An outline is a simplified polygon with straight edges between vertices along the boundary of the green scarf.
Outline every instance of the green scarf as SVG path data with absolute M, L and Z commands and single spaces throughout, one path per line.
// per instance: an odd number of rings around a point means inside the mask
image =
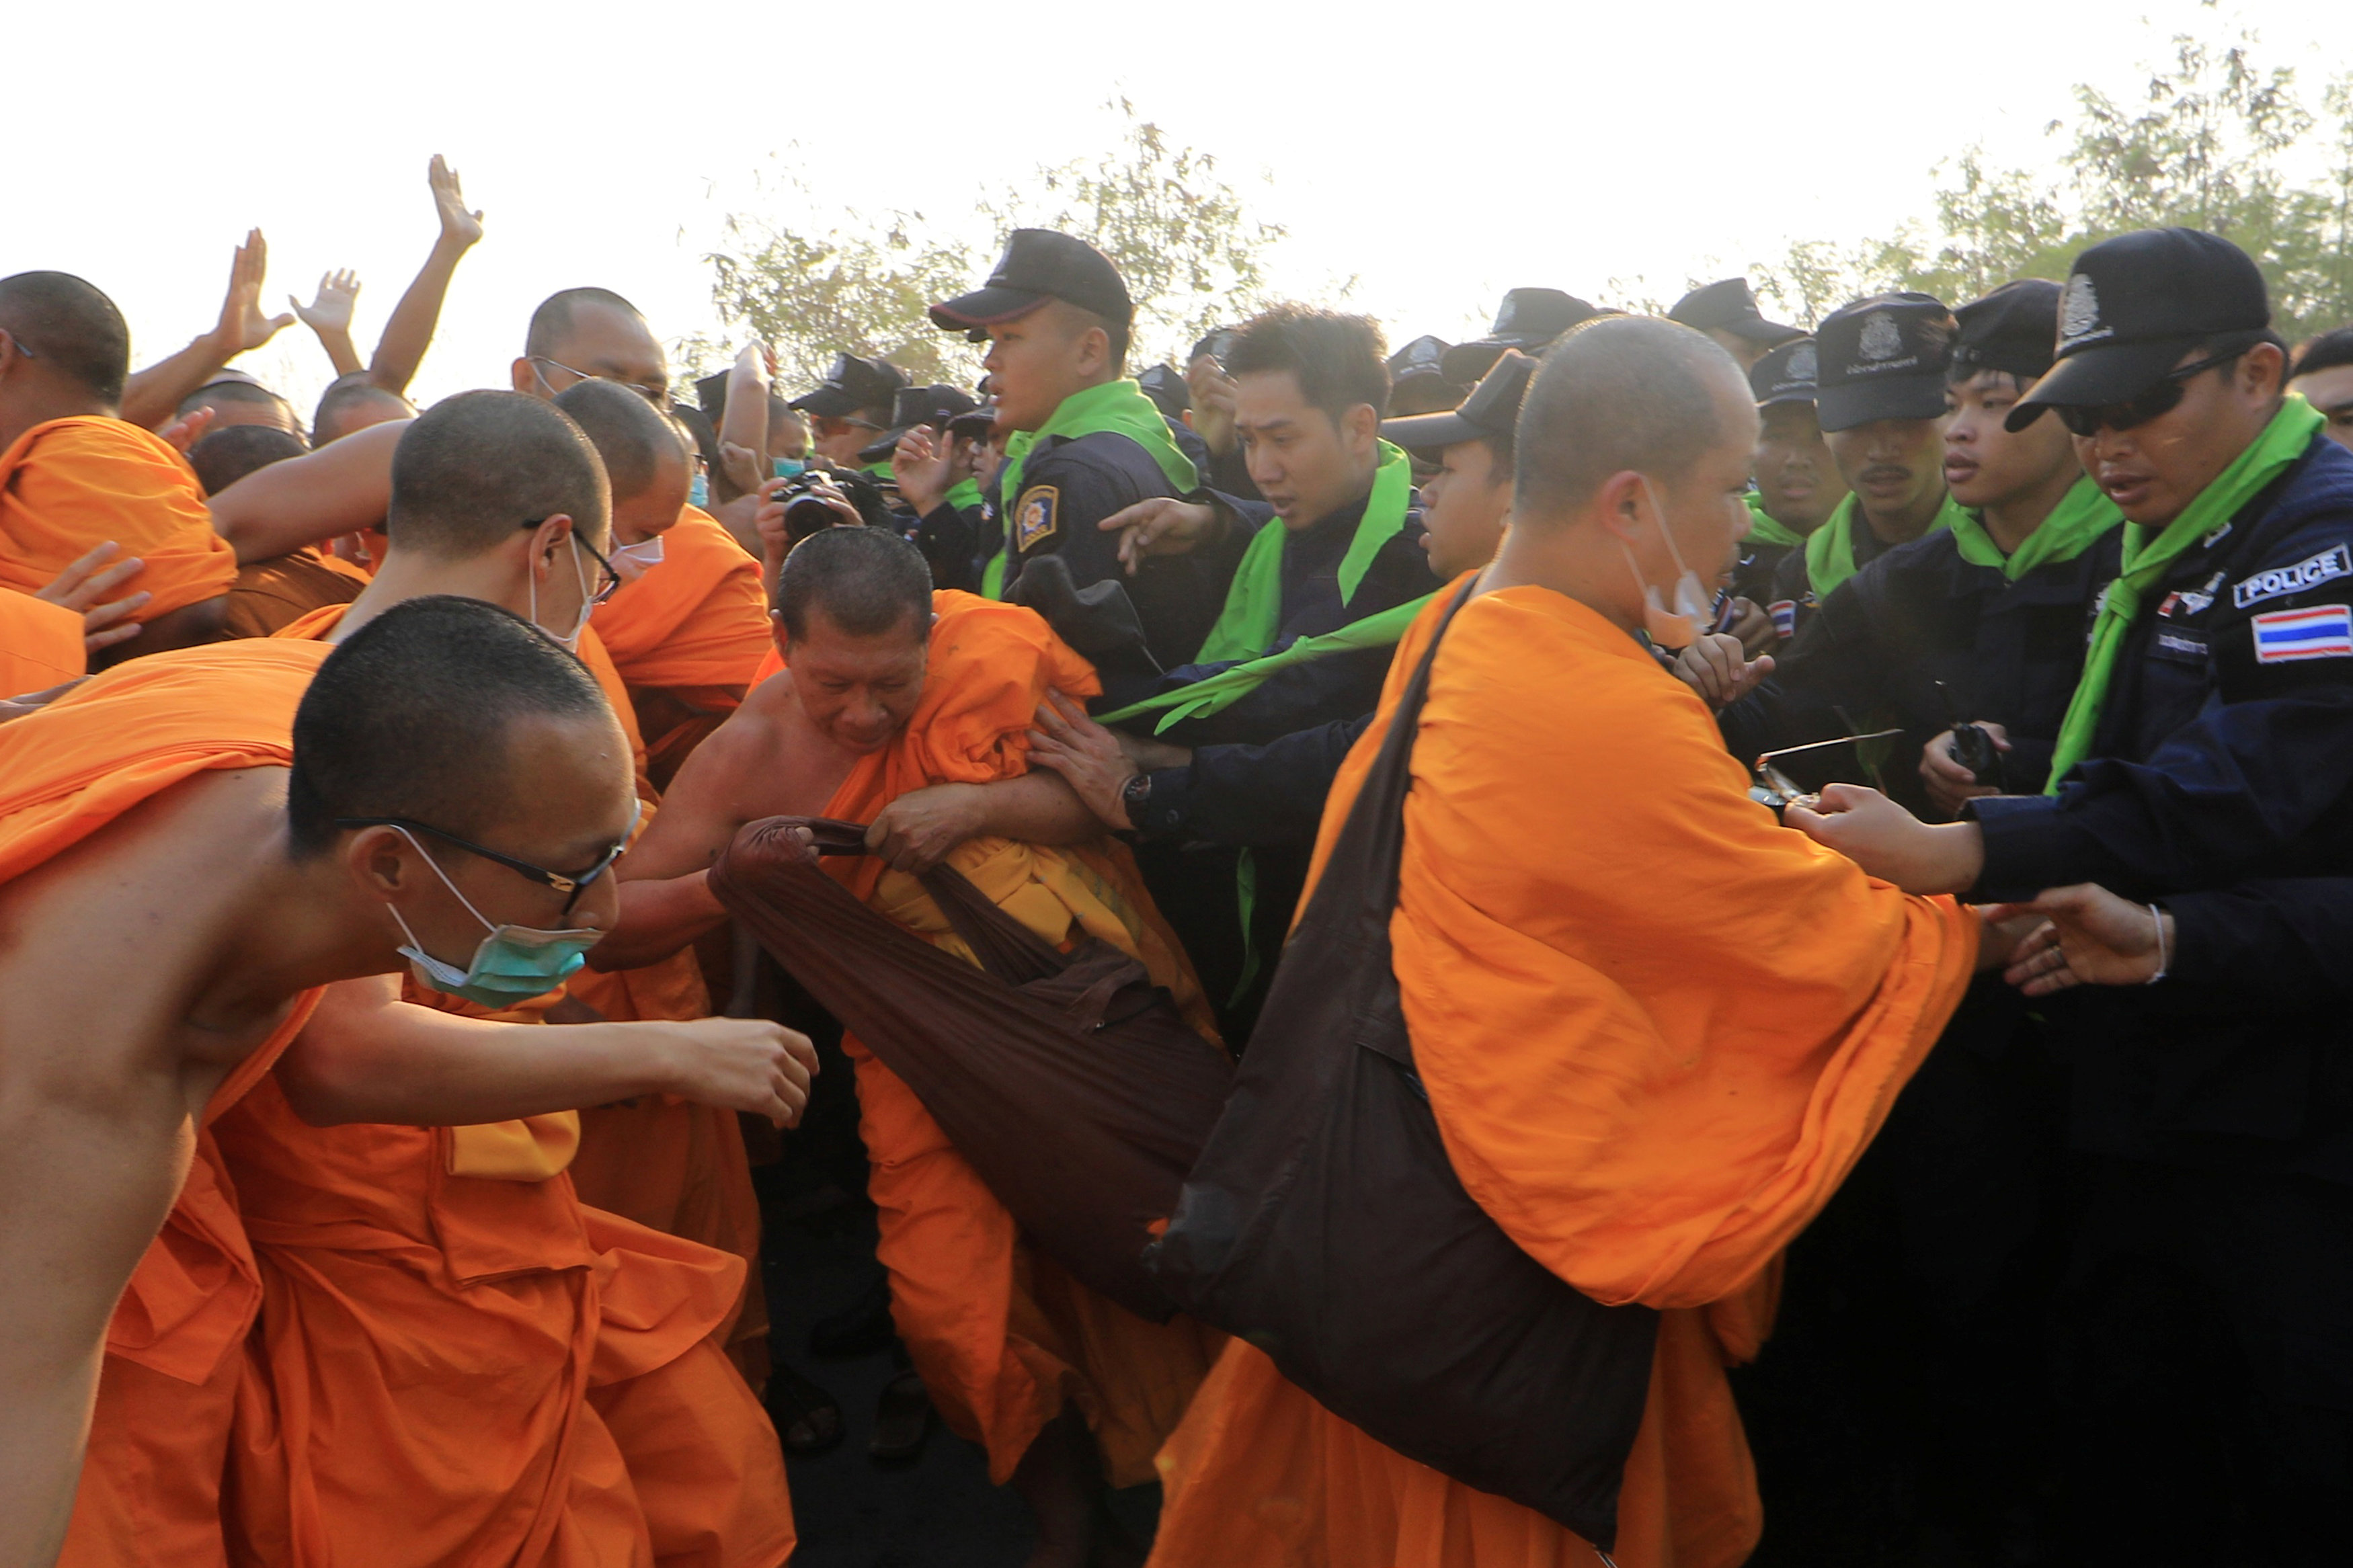
M 1773 518 L 1765 510 L 1759 495 L 1752 490 L 1745 498 L 1751 515 L 1748 539 L 1767 545 L 1788 548 L 1798 547 L 1805 543 L 1805 537 L 1792 531 Z
M 1190 717 L 1207 717 L 1223 710 L 1282 669 L 1339 653 L 1396 645 L 1417 615 L 1429 604 L 1430 595 L 1354 622 L 1328 634 L 1298 639 L 1282 650 L 1242 663 L 1208 678 L 1097 716 L 1097 721 L 1107 725 L 1123 722 L 1161 710 L 1169 710 L 1154 730 L 1160 734 Z
M 881 482 L 888 483 L 895 481 L 890 458 L 863 465 L 860 470 Z
M 2124 520 L 2121 512 L 2088 476 L 2080 479 L 2014 553 L 2005 557 L 1976 510 L 1966 510 L 1950 525 L 1961 559 L 1972 564 L 2001 569 L 2006 578 L 2014 582 L 2041 565 L 2073 561 Z
M 1272 646 L 1280 628 L 1282 552 L 1290 530 L 1277 518 L 1261 526 L 1244 552 L 1219 618 L 1196 657 L 1202 663 L 1259 658 Z M 1337 574 L 1343 606 L 1347 606 L 1377 552 L 1403 528 L 1412 489 L 1410 460 L 1402 449 L 1384 439 L 1378 443 L 1380 458 L 1362 517 Z
M 1155 458 L 1171 487 L 1181 496 L 1197 489 L 1200 479 L 1194 463 L 1174 444 L 1166 417 L 1133 379 L 1123 379 L 1090 387 L 1065 398 L 1039 430 L 1017 432 L 1008 441 L 998 480 L 999 507 L 1005 537 L 985 570 L 983 590 L 986 597 L 1000 601 L 1012 547 L 1016 506 L 1028 454 L 1050 436 L 1072 438 L 1105 432 L 1125 436 Z
M 2143 595 L 2195 542 L 2225 524 L 2304 454 L 2326 419 L 2299 395 L 2292 395 L 2255 440 L 2153 539 L 2143 525 L 2127 523 L 2124 536 L 2121 574 L 2104 592 L 2080 679 L 2062 724 L 2044 794 L 2055 795 L 2065 774 L 2088 753 L 2127 631 L 2138 616 Z
M 984 498 L 978 483 L 969 477 L 957 482 L 946 491 L 944 500 L 945 504 L 959 510 L 978 508 L 984 504 Z
M 1851 493 L 1841 500 L 1830 518 L 1804 541 L 1809 585 L 1816 602 L 1823 600 L 1857 571 L 1853 544 L 1853 530 L 1862 524 L 1857 499 Z M 1947 493 L 1926 533 L 1951 527 L 1967 512 Z

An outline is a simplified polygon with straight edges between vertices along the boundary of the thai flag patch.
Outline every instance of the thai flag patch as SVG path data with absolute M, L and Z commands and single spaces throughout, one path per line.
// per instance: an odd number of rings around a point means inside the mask
M 2353 608 L 2344 605 L 2331 605 L 2259 615 L 2251 619 L 2257 662 L 2266 664 L 2325 658 L 2353 657 Z
M 1794 637 L 1797 605 L 1791 599 L 1773 602 L 1768 607 L 1768 613 L 1777 634 L 1783 638 Z

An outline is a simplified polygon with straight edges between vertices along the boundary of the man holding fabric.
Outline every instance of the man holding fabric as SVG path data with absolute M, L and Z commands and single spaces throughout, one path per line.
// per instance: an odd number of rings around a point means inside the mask
M 1941 468 L 1941 436 L 1945 416 L 1945 377 L 1955 324 L 1950 311 L 1929 295 L 1905 292 L 1866 296 L 1825 318 L 1817 332 L 1819 426 L 1851 494 L 1807 539 L 1804 552 L 1791 551 L 1776 573 L 1772 599 L 1794 603 L 1799 621 L 1862 565 L 1892 547 L 1950 524 L 1959 509 L 1947 496 Z
M 1929 826 L 1866 791 L 1833 786 L 1820 814 L 1793 810 L 1792 822 L 1905 888 L 2027 899 L 2046 889 L 2095 882 L 2137 902 L 2226 887 L 2248 876 L 2345 876 L 2353 855 L 2353 456 L 2327 438 L 2321 414 L 2281 391 L 2284 357 L 2257 266 L 2223 238 L 2179 228 L 2124 235 L 2079 256 L 2062 299 L 2057 363 L 2007 417 L 2021 426 L 2048 406 L 2079 436 L 2092 476 L 2126 516 L 2122 574 L 2106 592 L 2042 795 L 1976 798 L 1960 823 Z M 2191 1005 L 2173 992 L 2137 987 L 2087 994 L 2059 1021 L 2073 1064 L 2072 1142 L 2090 1158 L 2065 1331 L 2079 1403 L 2065 1436 L 2077 1531 L 2107 1560 L 2173 1563 L 2243 1549 L 2250 1528 L 2264 1537 L 2265 1561 L 2320 1563 L 2342 1553 L 2337 1524 L 2353 1495 L 2353 1097 L 2339 1066 L 2342 1020 L 2321 1013 L 2287 1030 L 2256 1005 Z
M 1006 459 L 992 481 L 1004 535 L 984 542 L 983 595 L 1001 600 L 1032 561 L 1060 556 L 1078 590 L 1106 581 L 1124 584 L 1152 657 L 1165 668 L 1190 658 L 1209 631 L 1244 538 L 1238 530 L 1221 528 L 1200 550 L 1182 560 L 1155 561 L 1132 578 L 1122 577 L 1117 536 L 1100 530 L 1103 521 L 1147 498 L 1193 496 L 1202 482 L 1195 464 L 1179 450 L 1159 409 L 1124 371 L 1134 309 L 1113 263 L 1081 239 L 1047 230 L 1018 229 L 983 288 L 932 307 L 934 323 L 990 342 L 985 363 Z

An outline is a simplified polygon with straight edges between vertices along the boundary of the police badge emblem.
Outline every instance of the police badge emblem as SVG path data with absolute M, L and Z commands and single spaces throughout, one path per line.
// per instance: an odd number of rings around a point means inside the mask
M 1864 320 L 1860 328 L 1858 345 L 1860 353 L 1866 361 L 1883 362 L 1894 358 L 1902 352 L 1903 344 L 1901 331 L 1892 316 L 1884 312 L 1874 312 Z
M 2062 300 L 2061 320 L 2061 336 L 2063 342 L 2076 340 L 2094 331 L 2098 325 L 2098 300 L 2095 288 L 2089 276 L 2078 273 L 2070 278 Z

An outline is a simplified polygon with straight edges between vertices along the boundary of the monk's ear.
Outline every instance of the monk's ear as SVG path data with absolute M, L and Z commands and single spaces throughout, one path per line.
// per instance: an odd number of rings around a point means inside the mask
M 1643 493 L 1643 476 L 1633 470 L 1622 470 L 1606 479 L 1593 499 L 1593 510 L 1613 534 L 1630 541 L 1643 532 L 1650 517 Z
M 336 852 L 354 885 L 370 900 L 385 902 L 395 901 L 412 885 L 416 850 L 396 828 L 379 826 L 354 830 Z
M 532 395 L 541 395 L 539 380 L 534 363 L 528 356 L 515 358 L 511 366 L 511 386 L 516 392 Z
M 527 560 L 533 572 L 543 574 L 553 567 L 555 551 L 567 544 L 574 531 L 574 521 L 568 514 L 555 513 L 540 521 L 531 537 L 527 550 Z

